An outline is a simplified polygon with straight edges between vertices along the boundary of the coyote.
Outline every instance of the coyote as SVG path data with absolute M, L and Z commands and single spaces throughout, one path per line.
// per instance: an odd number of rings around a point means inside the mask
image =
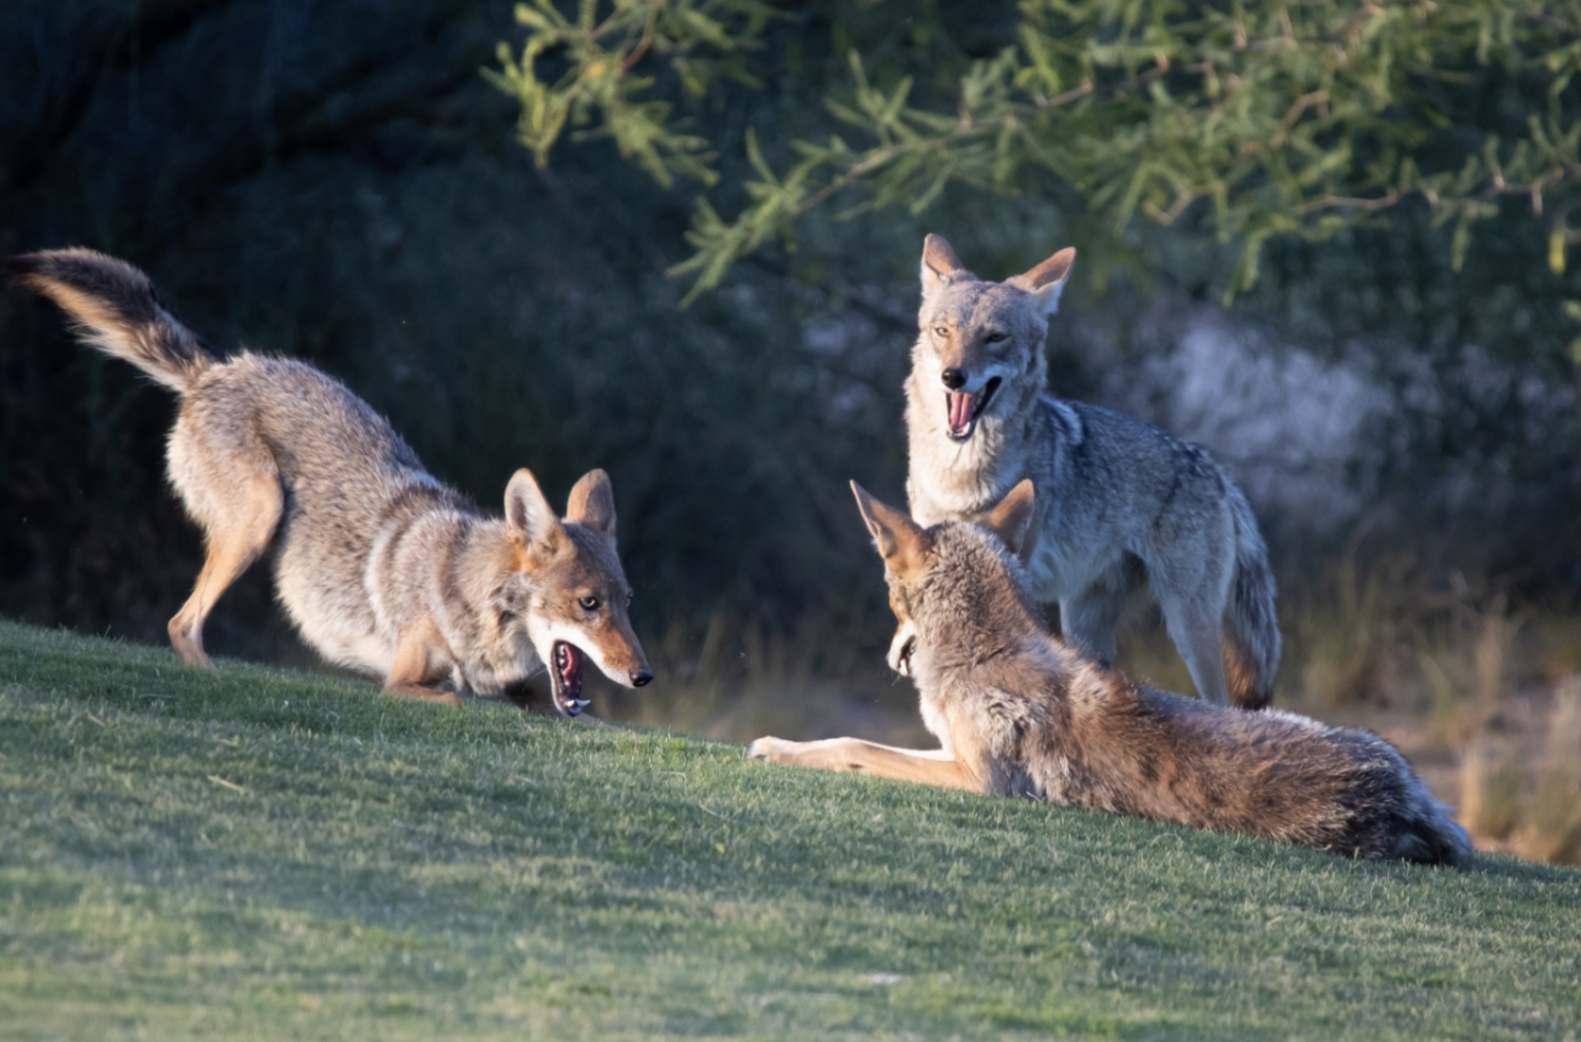
M 1429 794 L 1394 747 L 1371 733 L 1329 726 L 1285 712 L 1248 713 L 1142 687 L 1045 632 L 1035 611 L 1025 560 L 1036 541 L 1034 484 L 1025 478 L 985 515 L 983 523 L 945 522 L 927 528 L 853 484 L 858 507 L 884 562 L 891 608 L 911 636 L 900 652 L 919 690 L 922 721 L 942 746 L 934 751 L 902 750 L 847 737 L 799 744 L 766 736 L 753 743 L 748 755 L 778 763 L 852 772 L 994 794 L 1013 795 L 1291 842 L 1354 857 L 1459 864 L 1471 855 L 1467 834 Z
M 629 588 L 616 553 L 613 494 L 606 472 L 594 469 L 574 484 L 564 519 L 556 515 L 529 470 L 517 470 L 506 488 L 504 521 L 487 517 L 431 476 L 388 422 L 340 383 L 304 363 L 242 351 L 221 360 L 163 307 L 145 273 L 121 261 L 83 248 L 25 254 L 10 261 L 13 276 L 61 306 L 87 344 L 132 364 L 180 396 L 180 408 L 166 445 L 170 482 L 208 541 L 206 559 L 190 597 L 168 624 L 170 643 L 188 665 L 207 666 L 202 626 L 218 599 L 251 563 L 274 545 L 277 597 L 305 640 L 329 661 L 381 677 L 390 693 L 457 704 L 462 693 L 494 695 L 550 665 L 552 703 L 566 717 L 583 711 L 582 670 L 585 658 L 619 684 L 640 687 L 652 680 L 648 664 L 628 619 Z
M 1243 494 L 1205 450 L 1120 413 L 1048 395 L 1044 340 L 1075 259 L 1075 249 L 1063 249 L 1023 274 L 998 283 L 971 275 L 942 236 L 928 235 L 922 255 L 919 331 L 905 388 L 909 460 L 908 496 L 911 513 L 923 524 L 975 518 L 1023 478 L 1031 478 L 1039 491 L 1038 546 L 1028 570 L 1038 603 L 1058 602 L 1063 636 L 1103 661 L 1115 660 L 1115 629 L 1133 590 L 1149 585 L 1201 698 L 1256 709 L 1268 703 L 1280 654 L 1273 578 L 1256 520 Z

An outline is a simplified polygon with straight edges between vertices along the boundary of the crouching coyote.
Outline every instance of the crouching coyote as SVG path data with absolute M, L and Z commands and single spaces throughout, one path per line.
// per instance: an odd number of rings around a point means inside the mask
M 1037 553 L 1028 563 L 1032 594 L 1040 604 L 1058 602 L 1062 634 L 1100 659 L 1115 660 L 1115 631 L 1134 590 L 1149 588 L 1202 699 L 1253 709 L 1268 704 L 1280 655 L 1273 575 L 1255 517 L 1243 493 L 1206 451 L 1145 423 L 1097 406 L 1057 398 L 1047 392 L 1046 332 L 1076 258 L 1074 249 L 1063 249 L 1024 273 L 1001 282 L 982 280 L 966 270 L 944 238 L 930 234 L 923 245 L 919 331 L 905 388 L 910 512 L 922 523 L 974 519 L 1025 477 L 1038 489 Z
M 850 738 L 800 743 L 762 737 L 749 748 L 750 756 L 778 763 L 873 775 L 992 794 L 1015 795 L 1294 843 L 1350 856 L 1454 864 L 1467 860 L 1471 847 L 1466 833 L 1429 794 L 1393 745 L 1367 732 L 1330 726 L 1285 712 L 1248 713 L 1142 687 L 1044 632 L 1033 606 L 1022 557 L 1034 544 L 1035 487 L 1023 480 L 977 524 L 951 521 L 924 528 L 903 512 L 879 502 L 853 483 L 859 509 L 884 561 L 892 610 L 911 636 L 901 653 L 918 688 L 923 722 L 940 741 L 939 750 L 913 752 Z
M 614 503 L 608 476 L 596 469 L 574 484 L 564 518 L 557 516 L 528 469 L 517 470 L 505 490 L 505 519 L 488 518 L 431 476 L 390 424 L 340 383 L 304 363 L 244 351 L 218 358 L 162 306 L 145 274 L 124 262 L 82 248 L 26 254 L 9 262 L 14 277 L 64 308 L 87 344 L 132 364 L 180 396 L 179 412 L 166 444 L 170 480 L 188 512 L 206 534 L 207 555 L 190 597 L 168 624 L 169 640 L 185 663 L 204 667 L 203 625 L 218 599 L 252 562 L 273 546 L 277 597 L 306 641 L 328 660 L 381 677 L 391 693 L 455 703 L 460 693 L 495 694 L 549 665 L 554 706 L 567 717 L 583 711 L 582 672 L 586 658 L 618 684 L 641 687 L 652 675 L 627 616 L 629 588 L 616 553 Z

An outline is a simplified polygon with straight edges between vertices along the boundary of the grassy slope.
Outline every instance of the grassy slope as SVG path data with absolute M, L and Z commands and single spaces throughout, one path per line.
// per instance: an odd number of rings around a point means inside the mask
M 1563 1038 L 1581 1023 L 1581 873 L 1492 858 L 1463 873 L 1353 863 L 1280 846 L 1047 807 L 744 763 L 739 749 L 661 734 L 565 724 L 490 705 L 457 711 L 385 700 L 367 684 L 227 663 L 214 675 L 179 668 L 165 651 L 0 624 L 0 1035 L 7 1037 L 377 1037 L 383 1042 L 451 1036 L 636 1038 L 667 1034 L 770 1038 L 1018 1037 L 1189 1038 Z

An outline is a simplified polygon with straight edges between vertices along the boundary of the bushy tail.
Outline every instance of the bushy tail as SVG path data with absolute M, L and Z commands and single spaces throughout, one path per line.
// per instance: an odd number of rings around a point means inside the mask
M 1231 485 L 1229 499 L 1234 522 L 1236 542 L 1236 565 L 1223 625 L 1222 648 L 1228 697 L 1243 709 L 1261 709 L 1269 704 L 1282 649 L 1276 607 L 1276 586 L 1265 545 L 1248 502 L 1239 490 Z
M 196 336 L 161 307 L 148 277 L 134 266 L 91 250 L 75 248 L 19 255 L 5 264 L 12 279 L 45 295 L 67 312 L 85 343 L 136 366 L 157 381 L 181 394 L 187 391 L 196 377 L 215 361 Z
M 1448 809 L 1429 794 L 1419 780 L 1413 778 L 1411 806 L 1397 835 L 1395 854 L 1402 859 L 1423 864 L 1464 865 L 1473 854 L 1473 846 L 1467 832 L 1453 817 Z

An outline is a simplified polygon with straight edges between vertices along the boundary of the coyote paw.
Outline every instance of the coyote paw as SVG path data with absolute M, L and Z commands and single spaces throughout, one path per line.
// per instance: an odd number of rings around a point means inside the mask
M 778 763 L 788 762 L 793 756 L 796 743 L 790 742 L 774 737 L 761 737 L 751 743 L 747 750 L 748 758 Z
M 197 668 L 212 669 L 213 665 L 203 649 L 201 629 L 192 627 L 178 616 L 170 620 L 167 630 L 171 644 L 178 656 L 186 665 Z

